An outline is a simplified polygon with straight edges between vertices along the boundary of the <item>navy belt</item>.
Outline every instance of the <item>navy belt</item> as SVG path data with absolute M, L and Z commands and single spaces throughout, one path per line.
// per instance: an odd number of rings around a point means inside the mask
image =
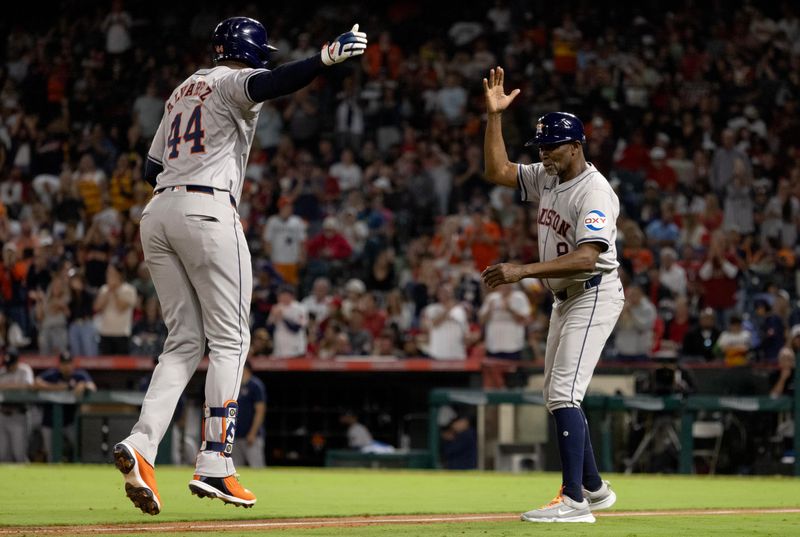
M 178 189 L 183 188 L 188 192 L 195 192 L 207 194 L 214 196 L 216 190 L 212 187 L 197 185 L 177 185 L 179 186 L 164 187 L 154 190 L 154 195 L 159 194 L 169 189 L 174 191 Z M 229 199 L 231 204 L 233 208 L 236 208 L 236 202 L 234 197 L 229 193 Z
M 554 292 L 554 296 L 560 301 L 564 301 L 580 294 L 585 291 L 598 286 L 602 282 L 603 272 L 596 275 L 583 282 L 579 282 L 564 289 Z

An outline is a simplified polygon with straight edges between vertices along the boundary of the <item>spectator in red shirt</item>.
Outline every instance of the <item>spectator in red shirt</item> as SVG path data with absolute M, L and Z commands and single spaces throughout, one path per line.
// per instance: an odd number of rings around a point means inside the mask
M 377 46 L 372 46 L 368 48 L 363 56 L 362 62 L 370 78 L 375 79 L 385 75 L 387 79 L 396 80 L 400 72 L 403 58 L 403 52 L 397 45 L 392 42 L 391 34 L 386 30 L 379 35 Z
M 641 131 L 637 130 L 632 135 L 630 140 L 621 153 L 616 163 L 616 167 L 623 170 L 638 173 L 646 171 L 650 166 L 650 160 L 649 151 L 644 142 L 643 136 Z
M 359 305 L 359 309 L 363 315 L 363 328 L 370 332 L 373 338 L 378 338 L 384 327 L 387 319 L 387 315 L 384 309 L 378 307 L 375 297 L 372 293 L 366 293 L 361 299 Z
M 331 261 L 348 259 L 352 253 L 352 248 L 343 235 L 337 230 L 338 222 L 335 217 L 326 217 L 323 222 L 322 231 L 310 239 L 307 244 L 308 256 L 313 259 Z
M 660 147 L 654 147 L 650 152 L 650 165 L 647 171 L 647 180 L 655 180 L 662 192 L 674 192 L 677 185 L 677 175 L 673 169 L 666 161 L 666 153 L 664 149 Z
M 684 295 L 676 299 L 673 316 L 667 322 L 664 337 L 662 341 L 662 349 L 680 351 L 685 337 L 693 323 L 690 317 L 688 300 Z
M 738 289 L 737 276 L 739 271 L 737 258 L 731 253 L 727 251 L 727 241 L 725 235 L 721 232 L 715 232 L 712 236 L 711 243 L 705 260 L 699 271 L 699 275 L 703 289 L 704 304 L 716 310 L 720 322 L 725 321 L 728 313 L 736 304 L 736 294 Z

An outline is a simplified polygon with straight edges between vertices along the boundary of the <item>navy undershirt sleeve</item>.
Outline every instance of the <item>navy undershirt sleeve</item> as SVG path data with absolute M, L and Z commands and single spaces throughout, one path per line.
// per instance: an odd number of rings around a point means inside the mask
M 271 71 L 261 71 L 249 77 L 246 82 L 247 93 L 254 102 L 261 102 L 292 93 L 308 85 L 320 72 L 323 66 L 320 56 L 318 54 L 304 60 L 300 60 L 282 65 Z
M 148 156 L 145 161 L 143 176 L 144 179 L 154 187 L 156 186 L 156 179 L 159 174 L 163 171 L 163 166 Z

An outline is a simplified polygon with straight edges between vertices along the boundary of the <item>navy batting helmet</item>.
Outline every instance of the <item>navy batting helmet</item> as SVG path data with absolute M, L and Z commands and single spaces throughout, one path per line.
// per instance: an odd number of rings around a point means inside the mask
M 219 22 L 212 35 L 213 59 L 215 63 L 226 60 L 240 61 L 253 68 L 261 68 L 266 67 L 269 60 L 269 53 L 278 49 L 268 44 L 268 35 L 263 25 L 256 20 L 246 17 L 232 17 Z
M 526 142 L 525 146 L 540 145 L 558 144 L 571 141 L 578 141 L 582 143 L 586 141 L 582 122 L 575 115 L 565 112 L 552 112 L 544 115 L 538 119 L 534 138 Z

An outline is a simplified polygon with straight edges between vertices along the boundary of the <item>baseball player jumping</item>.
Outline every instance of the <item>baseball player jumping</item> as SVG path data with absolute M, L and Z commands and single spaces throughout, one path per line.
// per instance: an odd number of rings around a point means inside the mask
M 250 340 L 248 322 L 252 289 L 251 258 L 237 211 L 246 164 L 262 102 L 294 92 L 310 83 L 324 68 L 363 54 L 368 41 L 357 25 L 321 48 L 320 54 L 270 70 L 266 69 L 271 51 L 266 30 L 260 22 L 243 16 L 223 20 L 212 33 L 214 67 L 195 72 L 175 89 L 167 101 L 162 121 L 149 151 L 144 176 L 155 188 L 153 197 L 142 214 L 140 230 L 144 253 L 162 308 L 169 334 L 145 397 L 140 417 L 128 437 L 113 448 L 116 467 L 124 474 L 126 494 L 141 511 L 155 515 L 162 509 L 153 468 L 158 446 L 170 422 L 179 397 L 203 357 L 208 339 L 210 362 L 206 380 L 202 443 L 189 489 L 194 494 L 249 508 L 257 502 L 254 494 L 239 484 L 231 457 L 237 414 L 237 398 Z
M 488 80 L 483 79 L 488 117 L 485 139 L 485 177 L 494 183 L 520 189 L 522 201 L 538 203 L 538 241 L 540 262 L 524 265 L 503 263 L 487 267 L 482 274 L 483 281 L 491 288 L 530 277 L 539 278 L 554 294 L 555 299 L 546 346 L 544 400 L 555 420 L 562 468 L 562 485 L 558 495 L 549 504 L 521 515 L 521 520 L 533 522 L 595 522 L 592 511 L 609 508 L 616 502 L 616 495 L 600 477 L 595 461 L 586 419 L 580 406 L 605 343 L 616 323 L 624 304 L 623 290 L 617 273 L 616 222 L 619 212 L 619 201 L 608 182 L 592 164 L 585 161 L 582 145 L 585 141 L 583 125 L 575 115 L 562 112 L 547 113 L 538 120 L 535 137 L 525 145 L 537 145 L 541 163 L 526 165 L 509 162 L 501 132 L 501 114 L 520 92 L 517 88 L 507 95 L 503 88 L 504 71 L 499 67 L 490 71 Z

